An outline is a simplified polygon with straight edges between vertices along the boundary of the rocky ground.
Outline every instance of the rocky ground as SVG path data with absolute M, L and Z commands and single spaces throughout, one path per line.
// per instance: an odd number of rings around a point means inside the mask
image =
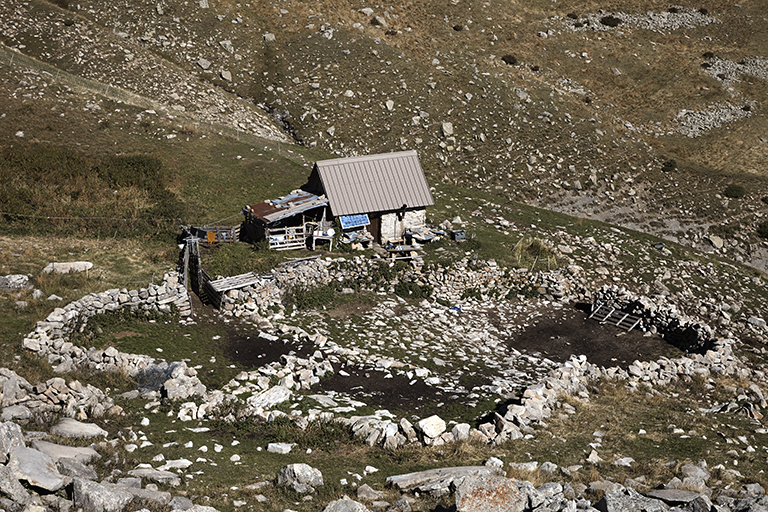
M 601 398 L 594 386 L 602 380 L 663 400 L 678 395 L 667 387 L 696 378 L 705 385 L 697 418 L 689 425 L 647 425 L 634 435 L 656 440 L 662 432 L 668 446 L 721 435 L 725 443 L 704 461 L 669 460 L 633 467 L 643 454 L 612 448 L 613 429 L 596 429 L 583 443 L 584 454 L 560 465 L 539 454 L 531 463 L 492 456 L 483 468 L 442 469 L 438 474 L 385 475 L 404 500 L 370 480 L 376 466 L 361 468 L 362 476 L 342 479 L 341 489 L 368 505 L 345 501 L 328 503 L 328 510 L 424 509 L 419 495 L 455 500 L 456 510 L 489 510 L 485 488 L 520 510 L 634 507 L 639 503 L 662 510 L 675 505 L 687 510 L 739 510 L 760 505 L 766 430 L 760 425 L 765 399 L 765 323 L 735 291 L 754 282 L 741 280 L 741 270 L 705 266 L 705 286 L 720 286 L 723 297 L 716 302 L 700 299 L 702 291 L 689 275 L 689 291 L 663 289 L 664 274 L 650 296 L 636 295 L 617 286 L 589 287 L 603 278 L 602 265 L 576 266 L 590 258 L 607 265 L 623 254 L 668 259 L 659 249 L 629 243 L 617 230 L 592 247 L 583 239 L 566 239 L 590 249 L 579 255 L 562 237 L 558 246 L 574 261 L 562 270 L 530 272 L 465 259 L 444 268 L 417 265 L 404 269 L 400 279 L 434 284 L 433 300 L 408 300 L 390 294 L 393 283 L 371 283 L 373 292 L 383 294 L 376 302 L 350 299 L 331 309 L 266 311 L 242 307 L 239 296 L 219 313 L 189 302 L 173 275 L 143 290 L 115 290 L 89 296 L 55 311 L 24 339 L 24 346 L 43 355 L 62 377 L 33 386 L 10 370 L 4 370 L 3 419 L 16 440 L 8 443 L 9 471 L 8 506 L 75 507 L 92 510 L 166 506 L 174 510 L 191 506 L 180 492 L 220 467 L 250 467 L 259 451 L 302 459 L 295 442 L 252 444 L 247 437 L 222 435 L 218 421 L 235 425 L 255 417 L 266 425 L 286 416 L 306 430 L 316 422 L 336 419 L 365 445 L 396 451 L 423 444 L 438 449 L 458 442 L 504 447 L 561 438 L 553 423 L 579 417 L 585 404 Z M 191 333 L 218 316 L 222 326 L 236 321 L 257 325 L 260 333 L 242 372 L 219 390 L 203 386 L 207 365 L 168 364 L 148 355 L 132 356 L 111 348 L 83 350 L 67 342 L 70 318 L 101 315 L 114 308 L 163 308 L 174 301 L 183 313 L 180 325 Z M 64 458 L 26 469 L 46 444 L 67 437 L 53 427 L 47 435 L 27 431 L 46 410 L 97 422 L 108 428 L 135 401 L 145 411 L 136 424 L 111 435 L 90 447 L 111 460 L 116 466 L 110 475 L 94 476 L 92 469 Z M 310 496 L 325 484 L 322 471 L 298 462 L 248 484 L 252 495 L 233 498 L 229 506 L 259 509 L 276 501 L 271 489 L 287 485 L 300 495 Z M 315 259 L 279 270 L 272 279 L 280 290 L 288 290 L 300 280 L 323 282 L 368 273 L 381 261 L 359 258 Z M 84 367 L 107 371 L 114 367 L 156 376 L 137 389 L 117 396 L 66 379 L 67 372 Z M 628 333 L 586 319 L 585 306 L 595 299 L 645 318 L 637 331 Z M 674 477 L 660 489 L 651 490 L 644 474 L 660 462 L 670 462 Z M 611 477 L 584 473 L 589 468 L 629 468 L 626 481 Z M 701 347 L 698 353 L 681 353 L 675 332 L 698 334 L 680 338 Z M 723 433 L 720 421 L 733 422 L 742 417 L 752 429 Z M 26 289 L 28 280 L 10 275 L 1 282 L 5 288 Z M 668 262 L 679 273 L 691 265 L 684 261 Z M 36 482 L 47 477 L 57 484 L 41 489 Z M 365 294 L 365 278 L 355 278 L 364 288 L 341 295 Z M 12 482 L 30 482 L 33 493 Z M 533 290 L 535 297 L 525 298 L 521 290 Z M 217 334 L 211 342 L 231 343 Z M 311 448 L 303 456 L 314 465 Z M 613 276 L 632 282 L 617 269 Z M 133 456 L 133 465 L 120 461 Z

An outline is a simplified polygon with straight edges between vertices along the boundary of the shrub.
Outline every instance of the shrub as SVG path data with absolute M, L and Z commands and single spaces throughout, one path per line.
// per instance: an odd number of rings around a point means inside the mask
M 757 234 L 761 237 L 767 239 L 768 239 L 768 221 L 762 221 L 757 227 Z
M 677 169 L 677 164 L 675 160 L 674 159 L 670 159 L 665 161 L 662 165 L 662 171 L 666 172 L 670 172 L 673 171 Z
M 286 304 L 294 306 L 296 309 L 303 310 L 324 306 L 333 302 L 336 295 L 336 287 L 332 284 L 313 287 L 299 286 L 295 287 L 286 294 L 285 299 Z
M 601 24 L 602 24 L 609 27 L 616 27 L 623 23 L 621 19 L 618 18 L 611 15 L 607 16 L 605 16 L 600 19 Z
M 414 282 L 408 282 L 400 281 L 395 285 L 394 290 L 395 294 L 403 298 L 424 299 L 430 297 L 433 291 L 432 287 L 428 285 L 420 285 Z
M 726 197 L 734 199 L 742 198 L 747 194 L 746 190 L 743 186 L 734 184 L 729 184 L 725 189 L 723 193 Z
M 509 65 L 515 66 L 518 62 L 518 59 L 514 56 L 510 54 L 505 54 L 507 55 L 502 56 L 502 61 Z
M 475 235 L 471 235 L 464 243 L 462 248 L 467 251 L 479 251 L 482 245 L 481 241 L 477 239 Z
M 461 299 L 464 300 L 471 298 L 479 300 L 483 297 L 482 296 L 481 291 L 477 288 L 469 288 L 462 291 Z

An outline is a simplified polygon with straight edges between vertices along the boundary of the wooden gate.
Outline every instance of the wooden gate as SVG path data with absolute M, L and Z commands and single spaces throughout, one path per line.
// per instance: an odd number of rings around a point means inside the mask
M 289 250 L 306 248 L 307 244 L 307 233 L 304 226 L 292 227 L 266 229 L 266 235 L 269 242 L 270 249 L 279 250 Z

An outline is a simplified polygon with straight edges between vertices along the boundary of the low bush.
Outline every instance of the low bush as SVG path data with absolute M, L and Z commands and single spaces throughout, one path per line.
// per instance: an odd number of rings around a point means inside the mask
M 616 27 L 623 23 L 621 19 L 618 18 L 611 15 L 607 16 L 605 16 L 600 19 L 601 24 L 602 24 L 609 27 Z
M 665 161 L 662 165 L 662 171 L 666 172 L 670 172 L 673 171 L 677 169 L 677 164 L 675 160 L 674 159 L 670 159 Z
M 744 197 L 747 193 L 745 188 L 743 186 L 734 184 L 729 184 L 722 193 L 729 198 L 736 199 Z
M 320 307 L 330 304 L 335 299 L 337 291 L 337 287 L 335 283 L 313 287 L 301 286 L 297 286 L 286 293 L 284 301 L 288 306 L 292 306 L 297 309 L 302 310 Z
M 763 238 L 768 239 L 768 221 L 764 221 L 757 225 L 757 233 L 759 236 Z
M 433 287 L 426 285 L 420 285 L 414 282 L 408 282 L 400 281 L 395 285 L 394 290 L 395 294 L 403 298 L 424 299 L 428 298 L 432 295 Z
M 115 188 L 132 186 L 152 192 L 162 190 L 165 185 L 165 175 L 162 164 L 158 158 L 146 155 L 121 155 L 110 157 L 100 163 L 94 169 L 100 178 Z
M 515 66 L 518 62 L 518 59 L 514 56 L 510 54 L 505 54 L 507 55 L 502 56 L 502 61 L 509 65 Z

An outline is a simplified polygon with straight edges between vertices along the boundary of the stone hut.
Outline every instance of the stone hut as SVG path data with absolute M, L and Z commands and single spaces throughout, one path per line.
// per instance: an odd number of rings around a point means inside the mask
M 409 151 L 316 161 L 305 189 L 314 194 L 327 197 L 330 211 L 329 218 L 336 217 L 343 229 L 365 228 L 378 243 L 385 244 L 403 239 L 405 231 L 424 227 L 426 222 L 426 207 L 435 204 L 416 151 Z

